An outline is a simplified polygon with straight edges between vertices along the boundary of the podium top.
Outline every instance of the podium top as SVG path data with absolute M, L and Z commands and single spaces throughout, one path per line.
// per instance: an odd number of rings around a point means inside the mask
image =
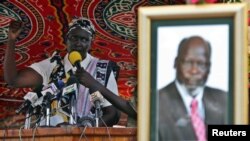
M 0 137 L 5 139 L 6 140 L 18 140 L 22 137 L 22 140 L 29 140 L 33 138 L 33 135 L 36 139 L 38 138 L 41 140 L 47 140 L 50 138 L 56 140 L 61 140 L 61 141 L 66 139 L 68 140 L 72 140 L 79 139 L 81 135 L 84 135 L 84 138 L 88 138 L 86 139 L 90 140 L 94 139 L 97 140 L 105 138 L 112 138 L 112 141 L 125 140 L 130 140 L 135 141 L 136 139 L 137 128 L 119 128 L 107 127 L 109 128 L 103 127 L 87 127 L 86 129 L 83 127 L 74 127 L 66 126 L 64 127 L 55 127 L 57 128 L 51 127 L 39 127 L 35 130 L 36 129 L 21 129 L 23 130 L 18 129 L 14 129 L 0 130 Z

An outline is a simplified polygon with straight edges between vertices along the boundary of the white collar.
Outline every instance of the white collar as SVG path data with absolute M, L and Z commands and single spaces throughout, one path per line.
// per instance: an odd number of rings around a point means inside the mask
M 199 91 L 197 95 L 193 98 L 190 94 L 189 95 L 185 87 L 180 83 L 179 82 L 177 79 L 175 82 L 177 89 L 179 92 L 182 99 L 187 110 L 188 114 L 190 114 L 191 110 L 190 111 L 190 106 L 193 99 L 196 99 L 198 102 L 198 106 L 200 114 L 204 119 L 204 108 L 202 100 L 204 89 L 204 87 L 200 87 L 198 91 Z

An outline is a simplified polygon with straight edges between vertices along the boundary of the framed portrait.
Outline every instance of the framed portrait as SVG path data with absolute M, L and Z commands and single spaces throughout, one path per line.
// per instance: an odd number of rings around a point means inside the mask
M 185 124 L 185 120 L 176 121 L 167 119 L 165 121 L 159 120 L 162 115 L 169 112 L 178 112 L 179 106 L 174 102 L 177 100 L 167 99 L 166 102 L 173 102 L 173 104 L 165 104 L 164 100 L 159 95 L 161 90 L 172 83 L 176 85 L 177 82 L 176 57 L 181 54 L 178 49 L 182 41 L 194 37 L 198 37 L 209 43 L 210 50 L 210 54 L 209 72 L 201 92 L 203 94 L 202 101 L 205 96 L 206 87 L 210 87 L 222 91 L 226 93 L 226 102 L 224 103 L 225 111 L 220 111 L 225 119 L 224 124 L 248 124 L 248 60 L 247 37 L 247 4 L 243 3 L 237 4 L 215 4 L 193 5 L 163 6 L 140 7 L 138 11 L 139 16 L 138 31 L 138 39 L 139 43 L 138 50 L 138 141 L 144 141 L 165 140 L 159 137 L 160 130 L 159 126 L 164 126 L 165 122 L 170 122 L 176 126 L 176 124 Z M 204 118 L 209 113 L 204 110 Z M 212 104 L 215 108 L 217 104 Z M 159 111 L 159 107 L 164 110 Z M 170 130 L 175 130 L 170 127 Z M 167 105 L 166 107 L 160 107 Z

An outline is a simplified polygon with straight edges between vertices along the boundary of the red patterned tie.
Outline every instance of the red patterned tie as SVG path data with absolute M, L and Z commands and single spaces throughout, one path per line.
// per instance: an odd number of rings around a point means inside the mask
M 198 101 L 194 99 L 193 98 L 191 105 L 191 119 L 193 127 L 195 131 L 196 136 L 198 141 L 206 141 L 206 131 L 204 122 L 200 116 L 198 112 Z

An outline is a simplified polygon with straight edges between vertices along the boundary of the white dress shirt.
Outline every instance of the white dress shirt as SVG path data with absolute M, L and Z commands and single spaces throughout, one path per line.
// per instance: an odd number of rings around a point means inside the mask
M 204 121 L 205 115 L 204 105 L 202 100 L 204 89 L 204 87 L 199 87 L 197 90 L 198 93 L 197 94 L 195 97 L 192 97 L 191 94 L 190 95 L 184 85 L 180 84 L 177 80 L 175 82 L 177 89 L 178 90 L 183 101 L 189 116 L 191 115 L 191 103 L 193 99 L 196 99 L 198 102 L 198 110 L 199 114 Z

